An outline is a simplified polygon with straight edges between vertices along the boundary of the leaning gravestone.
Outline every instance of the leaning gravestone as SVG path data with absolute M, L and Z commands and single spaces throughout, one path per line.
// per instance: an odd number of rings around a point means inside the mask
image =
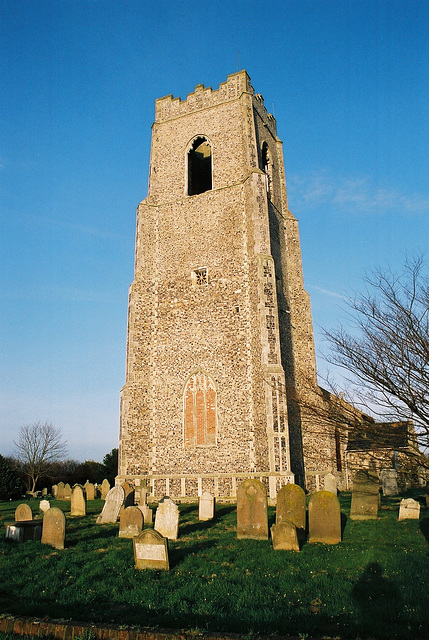
M 102 512 L 101 513 L 96 520 L 97 524 L 110 523 L 115 523 L 117 519 L 125 498 L 124 489 L 120 486 L 114 486 L 108 493 L 106 497 Z
M 199 504 L 198 516 L 199 521 L 208 521 L 214 519 L 215 509 L 215 498 L 210 493 L 206 491 L 199 497 L 198 506 Z
M 64 500 L 71 500 L 71 494 L 72 490 L 70 484 L 68 483 L 67 482 L 64 486 L 64 494 L 63 496 Z
M 329 473 L 324 476 L 324 489 L 325 491 L 329 491 L 335 495 L 337 495 L 337 479 L 334 474 L 330 473 Z
M 133 539 L 135 565 L 136 569 L 158 569 L 169 570 L 168 544 L 168 540 L 155 530 L 147 529 Z
M 160 502 L 156 511 L 154 529 L 160 533 L 163 537 L 174 540 L 178 539 L 179 515 L 179 510 L 176 504 L 168 497 L 164 497 Z
M 44 514 L 50 507 L 50 503 L 48 500 L 44 499 L 40 501 L 39 506 L 39 510 Z
M 276 519 L 276 524 L 280 524 L 284 521 L 292 522 L 298 530 L 305 531 L 306 523 L 306 499 L 304 490 L 299 486 L 295 484 L 287 484 L 281 488 L 277 494 Z
M 59 500 L 63 500 L 64 498 L 64 482 L 60 482 L 57 486 L 57 489 L 55 497 Z
M 266 488 L 262 482 L 256 479 L 248 479 L 241 483 L 237 491 L 237 539 L 251 539 L 264 540 L 268 539 L 268 526 L 267 495 Z
M 133 538 L 141 533 L 144 521 L 143 514 L 137 506 L 130 506 L 121 510 L 120 514 L 119 537 Z
M 42 536 L 41 540 L 42 544 L 47 544 L 57 549 L 64 549 L 66 524 L 65 514 L 57 507 L 51 507 L 45 514 L 43 518 Z
M 31 521 L 33 518 L 32 510 L 30 506 L 25 503 L 21 503 L 23 504 L 19 504 L 15 511 L 15 522 L 27 521 Z
M 334 494 L 328 491 L 321 491 L 312 495 L 309 501 L 308 509 L 309 523 L 309 543 L 314 543 L 319 542 L 329 544 L 338 544 L 341 540 L 341 517 L 339 500 Z
M 84 489 L 81 485 L 76 484 L 73 488 L 71 496 L 71 516 L 86 516 L 86 495 Z
M 104 479 L 101 485 L 101 499 L 105 500 L 110 490 L 110 484 L 107 479 Z
M 379 498 L 379 482 L 378 475 L 366 470 L 358 470 L 353 479 L 353 485 L 351 505 L 350 518 L 354 520 L 376 519 L 378 514 Z
M 383 496 L 395 496 L 398 494 L 397 473 L 396 469 L 382 469 L 380 473 L 380 477 L 382 486 Z
M 415 519 L 419 520 L 420 516 L 420 504 L 413 499 L 409 498 L 410 499 L 405 499 L 401 500 L 400 505 L 398 520 Z
M 293 523 L 284 520 L 279 524 L 272 525 L 271 530 L 271 536 L 274 550 L 285 550 L 300 551 L 296 527 Z
M 95 498 L 95 488 L 94 484 L 87 481 L 84 486 L 84 487 L 86 494 L 86 499 L 89 500 L 94 500 Z

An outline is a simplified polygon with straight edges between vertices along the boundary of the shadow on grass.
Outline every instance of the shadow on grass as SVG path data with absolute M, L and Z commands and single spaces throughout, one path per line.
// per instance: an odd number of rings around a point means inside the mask
M 209 520 L 207 521 L 198 521 L 194 523 L 190 524 L 185 524 L 180 527 L 180 535 L 185 536 L 196 532 L 205 531 L 212 528 L 216 525 L 216 520 Z
M 419 524 L 420 528 L 420 529 L 426 540 L 429 544 L 429 517 L 426 517 L 421 520 Z
M 188 545 L 185 547 L 181 547 L 173 548 L 169 549 L 169 559 L 170 569 L 174 568 L 181 564 L 188 556 L 198 554 L 205 550 L 212 548 L 216 545 L 216 541 L 207 541 L 192 545 Z
M 347 523 L 348 519 L 345 513 L 341 512 L 341 539 L 345 538 L 344 537 L 344 533 Z
M 66 536 L 66 544 L 67 548 L 76 546 L 88 541 L 95 540 L 104 540 L 118 537 L 118 528 L 110 528 L 108 529 L 100 529 L 91 535 L 86 534 L 80 535 L 81 531 L 82 530 L 69 532 L 72 537 Z M 76 540 L 73 536 L 79 534 Z
M 403 601 L 398 588 L 393 581 L 383 576 L 383 570 L 381 566 L 378 562 L 369 563 L 364 572 L 352 589 L 352 596 L 358 608 L 359 623 L 359 631 L 365 635 L 372 633 L 378 635 L 390 629 L 394 620 L 397 623 L 401 621 L 404 605 Z

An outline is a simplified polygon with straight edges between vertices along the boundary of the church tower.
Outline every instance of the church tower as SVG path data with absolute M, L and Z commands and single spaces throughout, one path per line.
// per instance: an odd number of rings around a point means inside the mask
M 121 418 L 119 478 L 127 478 L 195 474 L 303 473 L 302 418 L 296 395 L 300 385 L 317 384 L 312 325 L 308 293 L 304 291 L 297 221 L 288 209 L 281 140 L 277 136 L 275 118 L 268 114 L 261 95 L 255 94 L 245 70 L 229 75 L 216 91 L 198 84 L 185 101 L 170 95 L 156 100 L 152 139 L 148 197 L 138 206 L 134 281 L 130 287 L 129 302 L 126 381 L 121 394 Z

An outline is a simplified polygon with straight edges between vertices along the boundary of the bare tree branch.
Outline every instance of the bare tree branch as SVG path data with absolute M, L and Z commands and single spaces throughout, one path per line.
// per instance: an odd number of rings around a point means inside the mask
M 64 458 L 67 452 L 67 447 L 66 443 L 62 441 L 61 431 L 48 422 L 43 423 L 39 422 L 30 425 L 25 425 L 20 428 L 19 440 L 14 441 L 17 458 L 22 462 L 28 481 L 27 487 L 30 491 L 34 492 L 39 478 L 47 474 L 51 465 L 55 462 Z
M 353 389 L 354 402 L 362 409 L 386 421 L 413 421 L 416 434 L 416 441 L 420 448 L 427 449 L 429 445 L 429 276 L 426 261 L 421 256 L 406 261 L 403 272 L 398 275 L 389 270 L 376 270 L 366 278 L 367 291 L 349 300 L 350 331 L 341 327 L 334 331 L 323 331 L 331 346 L 331 352 L 327 359 L 331 363 L 349 372 L 344 376 Z

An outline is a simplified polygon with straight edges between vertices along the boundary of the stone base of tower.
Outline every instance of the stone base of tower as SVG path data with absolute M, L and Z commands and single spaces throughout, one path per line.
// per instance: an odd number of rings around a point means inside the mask
M 291 472 L 267 473 L 248 473 L 189 474 L 167 475 L 142 475 L 138 476 L 118 475 L 115 480 L 117 485 L 121 485 L 126 481 L 134 487 L 136 496 L 136 502 L 139 502 L 141 490 L 145 488 L 148 493 L 148 501 L 157 502 L 164 496 L 168 496 L 176 502 L 191 502 L 196 501 L 206 491 L 210 492 L 219 502 L 235 502 L 239 485 L 246 479 L 255 478 L 263 482 L 267 489 L 269 504 L 275 504 L 278 491 L 284 485 L 295 482 L 295 476 Z

